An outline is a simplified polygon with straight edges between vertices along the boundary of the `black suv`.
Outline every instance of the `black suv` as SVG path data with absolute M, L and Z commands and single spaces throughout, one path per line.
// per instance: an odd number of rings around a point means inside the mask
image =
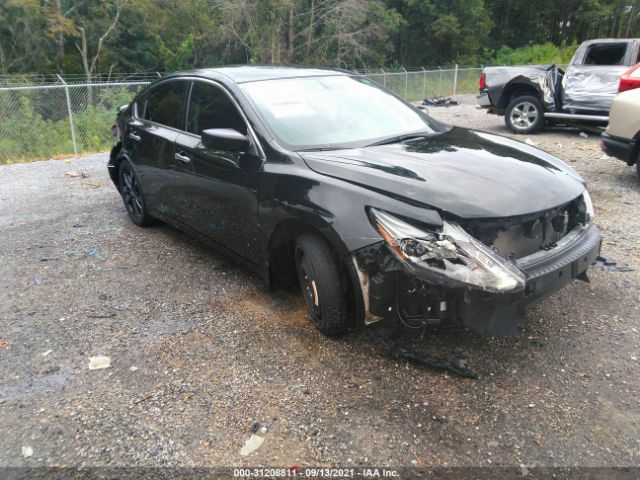
M 114 130 L 119 140 L 111 152 L 108 169 L 132 220 L 142 227 L 160 219 L 194 235 L 256 269 L 274 289 L 300 285 L 314 325 L 324 334 L 336 337 L 352 326 L 401 322 L 410 326 L 458 319 L 480 334 L 512 334 L 524 317 L 524 308 L 584 274 L 599 252 L 601 237 L 593 222 L 593 207 L 583 180 L 575 171 L 556 158 L 531 146 L 497 135 L 443 125 L 365 77 L 348 72 L 311 68 L 238 66 L 177 73 L 163 77 L 140 92 L 130 104 L 120 110 Z

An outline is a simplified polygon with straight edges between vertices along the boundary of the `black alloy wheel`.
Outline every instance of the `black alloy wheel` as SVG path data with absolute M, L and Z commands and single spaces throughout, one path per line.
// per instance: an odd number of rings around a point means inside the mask
M 128 160 L 123 160 L 120 166 L 119 173 L 119 182 L 120 192 L 126 209 L 129 216 L 134 223 L 139 226 L 147 226 L 153 224 L 154 220 L 147 211 L 146 204 L 140 184 L 139 180 L 131 164 Z

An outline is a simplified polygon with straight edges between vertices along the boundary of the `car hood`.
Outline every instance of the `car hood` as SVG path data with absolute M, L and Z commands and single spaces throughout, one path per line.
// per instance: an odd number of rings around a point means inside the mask
M 309 168 L 318 173 L 347 181 L 375 191 L 391 195 L 405 202 L 427 206 L 463 218 L 495 218 L 528 214 L 549 209 L 569 202 L 581 195 L 585 188 L 583 179 L 571 168 L 558 159 L 529 145 L 497 135 L 455 127 L 446 132 L 435 134 L 427 138 L 394 144 L 323 152 L 300 153 Z

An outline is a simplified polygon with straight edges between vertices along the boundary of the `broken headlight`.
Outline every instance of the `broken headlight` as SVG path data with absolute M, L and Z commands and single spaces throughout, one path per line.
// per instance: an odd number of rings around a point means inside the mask
M 577 222 L 585 226 L 589 225 L 593 221 L 595 214 L 594 207 L 590 195 L 586 189 L 585 190 L 581 197 L 577 201 L 577 209 L 575 218 Z
M 375 227 L 397 259 L 414 269 L 419 270 L 428 276 L 436 283 L 443 284 L 454 283 L 496 293 L 517 291 L 523 289 L 525 284 L 525 276 L 516 266 L 468 234 L 456 223 L 444 221 L 441 232 L 423 231 L 387 213 L 371 208 L 372 219 Z
M 585 205 L 586 217 L 586 223 L 592 222 L 595 216 L 595 211 L 593 203 L 589 193 L 585 188 L 585 190 L 582 197 Z

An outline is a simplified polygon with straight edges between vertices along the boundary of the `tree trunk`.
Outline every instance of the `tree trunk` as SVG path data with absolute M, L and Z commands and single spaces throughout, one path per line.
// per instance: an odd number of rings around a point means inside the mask
M 0 45 L 0 73 L 4 75 L 6 75 L 7 74 L 6 59 L 4 51 L 1 44 Z
M 81 39 L 81 47 L 76 46 L 80 52 L 86 79 L 87 87 L 87 101 L 88 105 L 92 105 L 93 101 L 92 95 L 91 80 L 91 68 L 89 64 L 88 53 L 88 45 L 87 40 L 86 31 L 84 27 L 79 28 Z
M 279 20 L 277 27 L 276 36 L 276 44 L 277 48 L 276 53 L 276 59 L 275 63 L 280 64 L 281 62 L 281 55 L 282 41 L 283 35 L 282 28 L 282 24 Z
M 56 40 L 57 44 L 56 69 L 58 74 L 62 74 L 63 70 L 64 56 L 64 34 L 62 30 L 58 32 Z M 57 14 L 62 18 L 63 14 L 62 9 L 61 0 L 56 0 L 56 6 Z
M 270 58 L 270 62 L 271 64 L 275 64 L 275 41 L 276 33 L 275 29 L 271 29 L 271 39 Z
M 65 50 L 64 49 L 64 33 L 60 32 L 57 37 L 57 54 L 56 69 L 58 74 L 63 74 L 64 54 Z
M 624 9 L 621 13 L 619 22 L 618 27 L 618 31 L 616 37 L 617 38 L 621 38 L 622 36 L 623 27 L 624 23 L 624 19 L 623 14 L 624 16 Z
M 312 43 L 314 26 L 315 4 L 315 0 L 311 0 L 310 12 L 309 29 L 307 36 L 307 44 L 306 61 L 307 65 L 311 63 L 311 47 Z
M 632 21 L 635 9 L 635 5 L 631 3 L 629 14 L 626 30 L 625 37 L 629 39 Z
M 290 64 L 293 62 L 294 46 L 295 37 L 294 24 L 294 2 L 295 1 L 291 0 L 289 4 L 288 15 L 288 23 L 287 48 L 287 60 Z

